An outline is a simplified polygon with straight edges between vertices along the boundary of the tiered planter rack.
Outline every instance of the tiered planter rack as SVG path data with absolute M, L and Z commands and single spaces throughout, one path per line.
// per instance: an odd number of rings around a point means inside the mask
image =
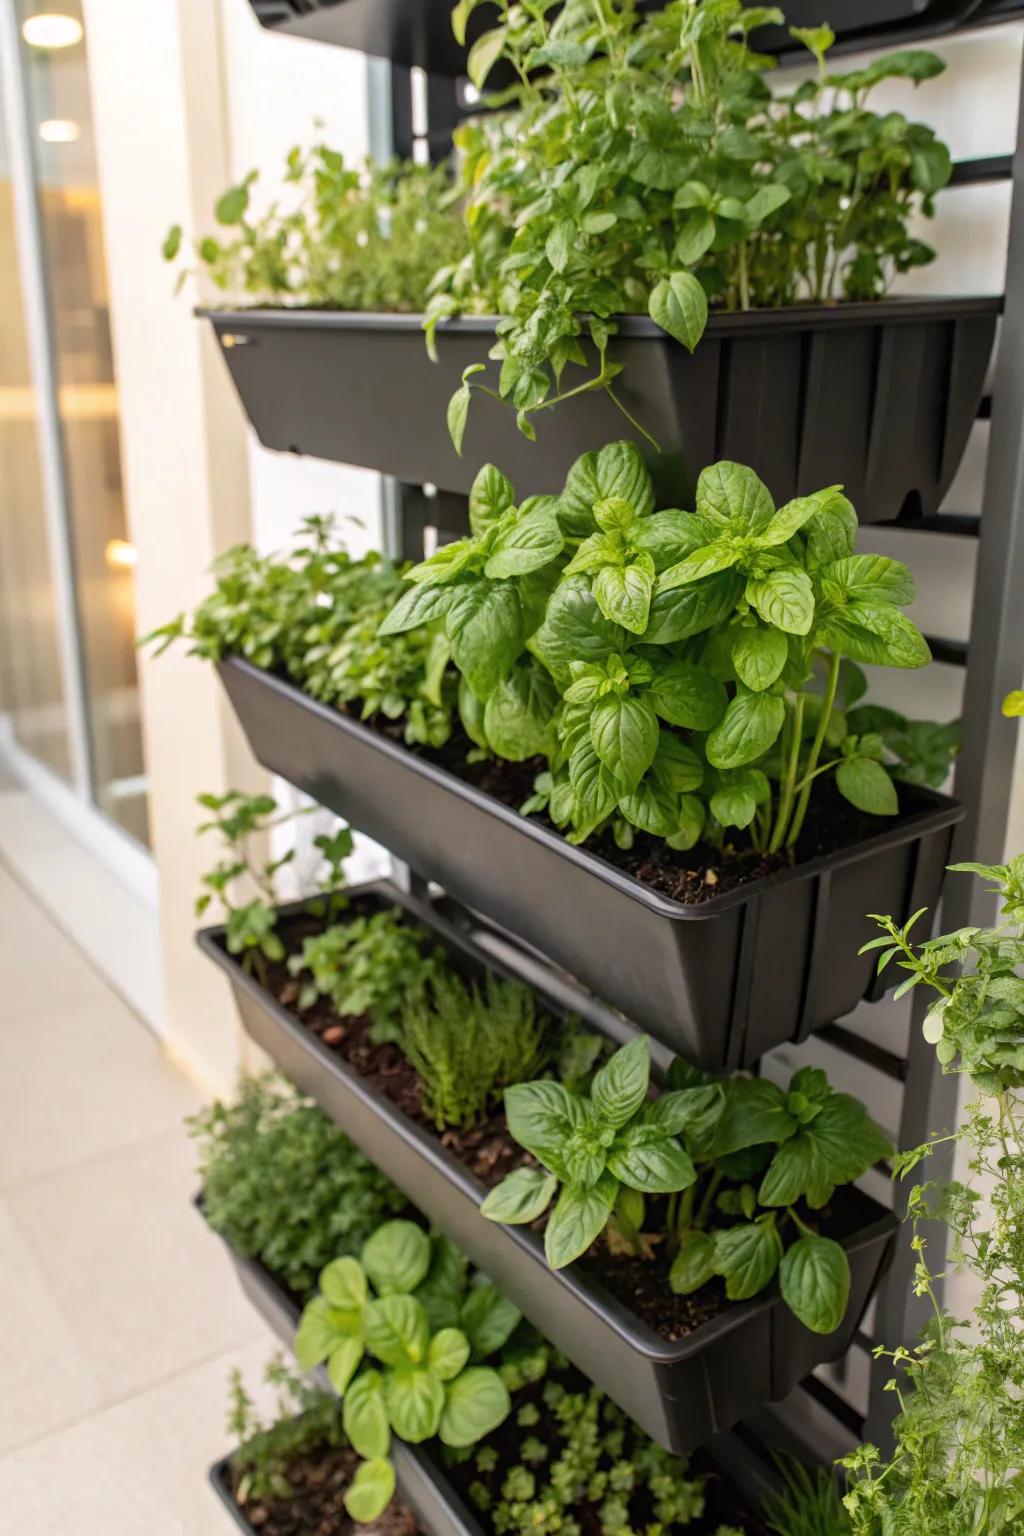
M 697 910 L 635 895 L 644 888 L 492 801 L 245 663 L 229 659 L 220 673 L 259 760 L 376 838 L 407 862 L 395 873 L 406 894 L 374 888 L 435 928 L 462 966 L 488 966 L 530 981 L 556 1011 L 572 1007 L 617 1039 L 633 1030 L 608 1004 L 628 1009 L 635 1023 L 707 1067 L 755 1066 L 769 1047 L 817 1033 L 831 1048 L 900 1093 L 899 1144 L 915 1145 L 955 1113 L 956 1079 L 940 1075 L 914 1018 L 903 1055 L 836 1019 L 862 997 L 876 998 L 869 971 L 835 946 L 865 909 L 863 850 L 796 870 L 743 900 Z M 951 835 L 956 858 L 1003 856 L 1016 733 L 999 715 L 999 700 L 1024 674 L 1019 595 L 1024 588 L 1024 460 L 1018 442 L 1024 411 L 1024 197 L 1015 195 L 997 365 L 991 394 L 980 394 L 999 301 L 930 301 L 807 322 L 793 356 L 805 405 L 796 420 L 766 393 L 750 438 L 730 437 L 729 399 L 716 389 L 713 418 L 686 425 L 679 403 L 700 396 L 697 363 L 711 367 L 724 348 L 755 344 L 777 366 L 802 317 L 722 317 L 691 363 L 631 321 L 619 345 L 645 349 L 666 377 L 650 407 L 661 414 L 671 461 L 658 468 L 679 486 L 704 459 L 727 454 L 760 467 L 779 497 L 843 476 L 833 467 L 845 439 L 830 440 L 806 387 L 827 348 L 840 342 L 870 360 L 845 417 L 861 435 L 847 475 L 866 521 L 898 521 L 920 535 L 977 541 L 977 573 L 969 641 L 929 636 L 937 662 L 964 669 L 964 743 L 955 783 L 966 817 L 927 796 L 886 844 L 890 884 L 872 908 L 910 910 L 935 898 Z M 768 1297 L 724 1313 L 712 1348 L 669 1346 L 574 1270 L 553 1276 L 532 1233 L 495 1227 L 478 1215 L 482 1189 L 436 1142 L 368 1088 L 228 957 L 218 930 L 207 930 L 199 943 L 229 975 L 247 1031 L 546 1331 L 659 1441 L 679 1450 L 735 1425 L 717 1448 L 734 1473 L 763 1480 L 758 1437 L 826 1462 L 865 1435 L 885 1445 L 892 1411 L 883 1366 L 872 1371 L 868 1405 L 810 1372 L 826 1358 L 912 1339 L 923 1319 L 912 1293 L 913 1253 L 901 1239 L 865 1326 L 865 1304 L 885 1264 L 894 1219 L 868 1199 L 852 1258 L 855 1293 L 846 1325 L 832 1341 L 814 1340 Z M 523 446 L 496 414 L 485 415 L 463 464 L 449 451 L 441 419 L 450 381 L 425 370 L 416 318 L 235 312 L 210 317 L 252 422 L 267 445 L 374 467 L 386 473 L 385 527 L 391 555 L 420 556 L 428 527 L 441 542 L 464 531 L 466 489 L 474 467 L 490 456 L 511 474 L 520 494 L 551 489 L 579 451 L 623 434 L 621 419 L 599 421 L 603 396 L 545 425 L 545 443 Z M 451 0 L 251 0 L 263 24 L 378 54 L 391 62 L 392 125 L 386 151 L 438 150 L 466 105 L 446 31 Z M 867 46 L 995 22 L 1024 9 L 1019 0 L 952 0 L 912 7 L 897 0 L 845 6 L 853 21 L 838 46 Z M 344 422 L 339 405 L 354 358 L 368 398 L 377 382 L 425 395 L 436 408 L 431 429 L 377 439 L 374 419 Z M 760 1008 L 751 978 L 771 957 L 773 888 L 804 914 L 804 958 L 795 995 Z M 446 1485 L 439 1492 L 427 1458 L 399 1447 L 401 1488 L 432 1536 L 479 1536 L 479 1527 Z M 975 414 L 992 419 L 982 516 L 940 510 Z M 242 1286 L 288 1342 L 295 1329 L 295 1306 L 258 1266 L 238 1261 Z M 455 376 L 486 349 L 487 321 L 454 323 L 441 330 L 441 365 Z M 932 393 L 928 436 L 884 437 L 885 400 L 923 399 L 913 380 Z M 690 943 L 709 954 L 732 948 L 733 987 L 725 999 L 699 996 Z M 957 166 L 956 184 L 1024 178 L 1024 118 L 1014 154 Z M 633 903 L 637 921 L 609 961 L 586 952 L 585 936 Z M 987 920 L 985 901 L 964 882 L 944 899 L 944 927 Z M 427 67 L 430 122 L 413 134 L 409 68 Z M 498 900 L 494 872 L 512 848 L 516 873 Z M 817 3 L 790 0 L 798 21 L 817 20 Z M 638 949 L 638 965 L 617 983 L 616 970 Z M 222 1464 L 213 1481 L 230 1507 Z M 291 380 L 289 408 L 282 408 L 281 378 Z M 447 889 L 443 902 L 427 890 L 431 878 Z M 776 959 L 780 975 L 793 972 L 793 956 Z

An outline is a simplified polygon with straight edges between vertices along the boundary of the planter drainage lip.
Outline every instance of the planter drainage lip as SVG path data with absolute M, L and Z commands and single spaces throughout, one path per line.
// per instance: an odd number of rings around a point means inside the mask
M 806 860 L 697 903 L 683 903 L 659 893 L 607 861 L 601 855 L 571 844 L 567 839 L 532 818 L 522 816 L 499 800 L 394 742 L 370 726 L 310 696 L 294 684 L 238 656 L 228 656 L 219 665 L 242 673 L 286 699 L 301 701 L 303 707 L 344 734 L 371 741 L 379 752 L 441 789 L 458 796 L 616 890 L 620 894 L 663 917 L 684 922 L 711 921 L 734 907 L 743 907 L 767 891 L 871 858 L 879 850 L 905 844 L 958 823 L 966 813 L 963 804 L 937 792 L 915 787 L 915 793 L 931 804 L 900 819 L 867 839 L 838 850 Z
M 1005 301 L 1000 294 L 973 296 L 895 296 L 873 301 L 838 301 L 736 311 L 711 311 L 706 335 L 787 331 L 910 323 L 933 319 L 939 311 L 948 319 L 1001 315 Z M 217 330 L 251 326 L 336 330 L 362 330 L 407 333 L 423 333 L 423 312 L 395 311 L 352 311 L 318 307 L 281 305 L 219 308 L 200 305 L 192 311 L 197 318 L 209 319 Z M 610 316 L 620 338 L 669 342 L 673 339 L 647 315 L 623 313 Z M 437 335 L 492 335 L 501 317 L 494 315 L 463 315 L 439 320 Z
M 353 1068 L 332 1053 L 226 951 L 224 924 L 199 930 L 195 938 L 200 949 L 229 976 L 233 987 L 243 990 L 293 1042 L 300 1046 L 325 1076 L 336 1080 L 381 1122 L 389 1134 L 421 1160 L 432 1176 L 444 1181 L 479 1208 L 489 1191 L 427 1132 L 363 1080 Z M 782 1304 L 777 1283 L 763 1296 L 735 1303 L 680 1341 L 667 1341 L 576 1264 L 551 1273 L 577 1305 L 600 1318 L 635 1353 L 657 1366 L 674 1366 L 698 1356 L 751 1319 Z M 431 908 L 383 880 L 351 888 L 350 897 L 378 897 L 383 904 L 396 904 L 437 933 L 444 943 L 485 968 L 509 976 L 515 976 L 459 930 L 432 912 Z M 898 1223 L 892 1213 L 872 1201 L 879 1213 L 874 1221 L 839 1241 L 849 1255 L 896 1231 Z M 507 1242 L 538 1266 L 548 1267 L 541 1237 L 525 1227 L 502 1227 Z M 553 1013 L 565 1013 L 558 1003 L 543 998 Z M 285 912 L 302 910 L 303 902 L 278 909 Z M 405 1192 L 415 1201 L 415 1188 Z M 501 1286 L 501 1275 L 491 1276 Z

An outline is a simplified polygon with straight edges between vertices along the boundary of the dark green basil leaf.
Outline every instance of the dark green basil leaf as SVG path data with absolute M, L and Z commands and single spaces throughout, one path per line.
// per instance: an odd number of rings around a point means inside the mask
M 888 771 L 881 763 L 864 757 L 853 757 L 842 760 L 836 771 L 836 783 L 841 794 L 857 808 L 869 814 L 889 816 L 898 814 L 899 806 L 897 792 Z
M 653 561 L 647 555 L 626 566 L 603 566 L 593 578 L 593 593 L 603 616 L 635 634 L 643 634 L 647 626 L 651 597 L 654 585 Z
M 549 676 L 533 661 L 517 663 L 507 678 L 498 683 L 488 699 L 484 711 L 483 728 L 486 741 L 499 756 L 511 761 L 524 761 L 534 756 L 548 754 L 552 745 L 552 723 L 558 700 L 557 692 Z
M 586 578 L 576 575 L 561 581 L 551 597 L 543 623 L 529 641 L 529 649 L 545 666 L 560 685 L 567 686 L 570 680 L 569 663 L 574 661 L 598 663 L 606 661 L 609 656 L 624 649 L 627 637 L 621 627 L 610 622 L 602 615 Z
M 726 1279 L 726 1293 L 729 1300 L 738 1301 L 755 1296 L 768 1285 L 775 1275 L 783 1255 L 783 1248 L 774 1217 L 770 1216 L 751 1223 L 743 1223 L 718 1232 L 715 1236 L 715 1271 Z
M 609 1173 L 605 1173 L 596 1185 L 584 1190 L 566 1184 L 549 1219 L 545 1232 L 545 1251 L 551 1269 L 559 1269 L 579 1258 L 592 1244 L 603 1230 L 613 1209 L 618 1191 L 618 1181 Z
M 612 496 L 621 497 L 632 506 L 637 517 L 645 517 L 654 510 L 655 498 L 650 476 L 639 449 L 630 442 L 618 442 L 606 446 L 597 452 L 584 453 L 571 467 L 559 502 L 558 517 L 566 536 L 583 538 L 594 532 L 597 525 L 593 513 L 595 504 Z
M 500 1375 L 490 1367 L 474 1366 L 464 1371 L 446 1387 L 444 1408 L 439 1427 L 440 1438 L 445 1445 L 461 1449 L 489 1436 L 507 1418 L 511 1405 L 509 1396 Z
M 458 587 L 447 615 L 447 627 L 455 663 L 477 695 L 485 701 L 497 685 L 509 672 L 522 650 L 525 640 L 523 613 L 518 591 L 513 581 L 481 582 Z
M 808 635 L 814 621 L 815 603 L 813 588 L 809 577 L 805 571 L 797 567 L 785 566 L 772 571 L 766 576 L 748 580 L 745 591 L 746 599 L 765 622 L 789 634 Z
M 558 1179 L 536 1168 L 521 1168 L 510 1174 L 488 1194 L 481 1207 L 481 1213 L 490 1220 L 509 1225 L 533 1223 L 547 1208 L 558 1189 Z
M 644 1194 L 674 1193 L 693 1185 L 697 1176 L 693 1162 L 678 1140 L 656 1125 L 646 1123 L 625 1127 L 620 1131 L 608 1154 L 608 1170 L 624 1184 Z
M 763 1143 L 782 1143 L 794 1135 L 797 1125 L 785 1108 L 785 1093 L 768 1079 L 734 1078 L 724 1083 L 725 1103 L 717 1124 L 714 1148 L 716 1158 Z
M 509 1132 L 516 1141 L 561 1178 L 566 1178 L 563 1148 L 573 1131 L 584 1123 L 586 1113 L 584 1103 L 558 1083 L 543 1080 L 535 1082 L 510 1086 L 505 1093 L 505 1105 Z
M 550 563 L 560 554 L 564 541 L 555 512 L 555 498 L 537 498 L 541 504 L 520 515 L 515 522 L 498 534 L 484 568 L 485 575 L 492 580 L 528 574 Z
M 674 1294 L 688 1295 L 698 1290 L 716 1274 L 716 1248 L 714 1239 L 707 1232 L 696 1231 L 685 1234 L 680 1249 L 673 1262 L 669 1277 L 669 1286 Z
M 787 1251 L 780 1265 L 780 1287 L 784 1299 L 797 1318 L 815 1334 L 833 1333 L 842 1323 L 849 1300 L 850 1286 L 850 1271 L 846 1254 L 836 1241 L 818 1236 L 801 1236 Z
M 661 592 L 656 589 L 651 604 L 648 626 L 644 636 L 645 643 L 664 645 L 696 635 L 725 622 L 732 612 L 743 590 L 743 579 L 734 571 L 730 570 L 706 578 L 698 583 Z
M 596 1074 L 591 1089 L 591 1098 L 603 1120 L 615 1127 L 625 1125 L 637 1112 L 645 1101 L 650 1079 L 650 1053 L 649 1044 L 645 1036 L 638 1036 L 624 1046 L 619 1048 Z
M 722 528 L 741 535 L 758 535 L 765 531 L 775 515 L 774 503 L 767 488 L 754 472 L 746 466 L 730 461 L 721 461 L 704 469 L 699 477 L 696 492 L 696 509 L 701 516 L 710 519 Z
M 591 741 L 600 760 L 616 778 L 625 790 L 634 790 L 653 761 L 659 743 L 659 726 L 653 708 L 642 698 L 631 695 L 609 694 L 598 701 L 592 712 L 590 724 Z
M 782 698 L 764 693 L 740 695 L 731 700 L 722 721 L 708 736 L 706 746 L 708 760 L 717 768 L 727 770 L 741 767 L 756 761 L 769 751 L 779 736 L 785 719 L 785 704 Z
M 788 644 L 785 634 L 774 627 L 739 628 L 731 647 L 731 660 L 737 676 L 747 687 L 756 692 L 764 691 L 777 681 L 788 659 Z
M 469 494 L 469 519 L 472 532 L 478 537 L 485 533 L 506 513 L 515 507 L 515 493 L 510 481 L 493 465 L 487 464 L 477 473 Z
M 673 660 L 658 664 L 653 681 L 645 688 L 643 696 L 661 718 L 675 725 L 698 731 L 709 731 L 721 721 L 726 710 L 727 698 L 724 687 L 703 668 L 683 660 Z

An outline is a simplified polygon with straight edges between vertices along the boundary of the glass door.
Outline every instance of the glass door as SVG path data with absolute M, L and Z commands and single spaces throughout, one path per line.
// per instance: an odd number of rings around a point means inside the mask
M 34 448 L 44 467 L 50 459 L 50 568 L 42 571 L 42 586 L 52 593 L 51 613 L 38 617 L 53 649 L 55 627 L 63 643 L 62 690 L 68 706 L 69 749 L 61 765 L 13 726 L 24 748 L 71 777 L 79 794 L 139 842 L 148 840 L 147 801 L 134 639 L 133 548 L 129 540 L 121 474 L 117 387 L 113 364 L 103 226 L 88 76 L 87 38 L 80 0 L 0 0 L 5 55 L 5 117 L 8 127 L 12 246 L 19 249 L 31 368 L 38 409 L 50 419 Z M 13 650 L 23 617 L 18 601 L 0 598 L 0 651 Z M 18 511 L 0 507 L 0 531 L 11 544 L 17 540 Z M 9 260 L 3 267 L 5 309 L 18 308 L 8 281 Z

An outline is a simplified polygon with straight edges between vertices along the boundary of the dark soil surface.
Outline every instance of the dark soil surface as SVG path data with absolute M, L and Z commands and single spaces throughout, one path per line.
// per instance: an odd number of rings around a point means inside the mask
M 346 1513 L 343 1500 L 359 1464 L 359 1457 L 349 1446 L 327 1448 L 301 1456 L 287 1468 L 287 1478 L 293 1491 L 289 1498 L 270 1497 L 238 1504 L 249 1524 L 263 1536 L 380 1536 L 420 1536 L 420 1527 L 411 1511 L 395 1499 L 378 1521 L 368 1525 L 357 1524 Z M 240 1476 L 230 1469 L 231 1491 L 236 1494 Z
M 497 1465 L 491 1470 L 479 1471 L 474 1456 L 446 1467 L 446 1474 L 487 1530 L 491 1527 L 487 1514 L 480 1511 L 470 1492 L 473 1484 L 483 1484 L 491 1498 L 491 1508 L 500 1503 L 502 1486 L 510 1469 L 521 1464 L 519 1448 L 527 1437 L 536 1437 L 549 1449 L 549 1462 L 534 1467 L 537 1500 L 543 1499 L 548 1484 L 544 1469 L 556 1460 L 565 1445 L 557 1417 L 544 1405 L 542 1383 L 515 1395 L 512 1415 L 487 1439 L 486 1446 L 498 1452 Z M 713 1536 L 720 1524 L 728 1524 L 752 1536 L 768 1536 L 761 1522 L 741 1506 L 720 1475 L 700 1454 L 688 1459 L 688 1475 L 705 1478 L 705 1506 L 703 1514 L 685 1527 L 688 1536 Z M 572 1507 L 572 1517 L 580 1523 L 582 1536 L 605 1536 L 599 1504 L 587 1497 L 587 1490 L 581 1486 Z M 639 1487 L 630 1498 L 630 1527 L 633 1531 L 656 1530 L 655 1509 L 647 1488 Z M 590 1385 L 581 1374 L 570 1368 L 548 1373 L 547 1380 L 558 1379 L 574 1392 L 586 1392 Z M 516 1414 L 527 1402 L 536 1405 L 540 1415 L 539 1422 L 525 1429 L 516 1424 Z M 628 1430 L 622 1453 L 625 1458 L 631 1454 L 631 1438 Z M 637 1440 L 644 1441 L 643 1431 L 636 1430 Z M 672 1525 L 672 1533 L 683 1528 Z
M 503 1110 L 497 1109 L 482 1124 L 465 1133 L 449 1129 L 440 1133 L 424 1111 L 418 1075 L 394 1043 L 376 1045 L 370 1037 L 370 1017 L 340 1018 L 331 1004 L 322 999 L 303 1013 L 296 1007 L 300 986 L 283 964 L 268 968 L 267 985 L 280 1002 L 327 1047 L 403 1113 L 429 1133 L 489 1189 L 515 1168 L 534 1161 L 509 1135 Z M 724 1282 L 714 1280 L 692 1296 L 675 1296 L 667 1286 L 672 1255 L 656 1241 L 650 1259 L 612 1253 L 603 1243 L 597 1245 L 579 1262 L 646 1324 L 670 1342 L 680 1341 L 732 1305 L 725 1296 Z M 317 925 L 306 917 L 282 923 L 279 930 L 289 954 L 298 952 L 304 939 Z M 840 1237 L 857 1225 L 848 1212 L 844 1222 L 841 1199 L 837 1213 L 818 1213 L 816 1218 L 828 1234 Z M 648 1203 L 649 1228 L 655 1234 L 664 1228 L 664 1198 L 652 1197 Z M 534 1229 L 543 1230 L 543 1217 Z M 349 909 L 355 916 L 359 904 Z
M 619 849 L 609 832 L 589 839 L 582 846 L 654 891 L 685 904 L 699 904 L 784 869 L 853 846 L 889 829 L 895 823 L 889 818 L 872 816 L 858 810 L 840 796 L 829 776 L 820 781 L 812 797 L 804 827 L 795 849 L 770 855 L 749 849 L 744 833 L 737 833 L 736 842 L 721 849 L 702 843 L 685 852 L 674 851 L 662 840 L 638 831 L 631 849 Z M 405 748 L 516 811 L 532 795 L 535 776 L 546 767 L 542 757 L 518 764 L 496 759 L 466 762 L 473 745 L 456 724 L 449 742 L 441 749 Z M 365 723 L 403 747 L 402 724 L 377 717 Z M 922 808 L 922 798 L 908 785 L 898 787 L 903 818 Z M 534 817 L 558 836 L 562 835 L 545 814 Z

